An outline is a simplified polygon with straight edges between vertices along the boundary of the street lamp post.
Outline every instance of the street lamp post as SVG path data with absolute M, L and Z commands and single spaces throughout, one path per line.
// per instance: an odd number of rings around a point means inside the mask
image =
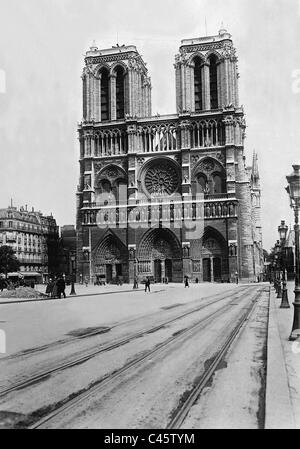
M 278 226 L 278 230 L 280 239 L 281 247 L 281 255 L 282 277 L 282 299 L 281 303 L 280 308 L 290 308 L 290 306 L 288 300 L 287 283 L 286 276 L 285 261 L 284 250 L 284 246 L 288 229 L 288 226 L 285 225 L 285 221 L 283 220 L 282 220 L 280 226 Z
M 274 287 L 276 294 L 277 292 L 277 284 L 278 286 L 277 279 L 277 256 L 275 253 L 274 258 Z
M 133 289 L 138 289 L 138 285 L 137 272 L 137 260 L 134 256 L 134 280 Z
M 294 227 L 295 233 L 295 289 L 294 291 L 295 295 L 295 299 L 293 303 L 294 307 L 294 316 L 292 330 L 289 340 L 296 340 L 300 335 L 300 300 L 299 269 L 299 218 L 300 196 L 300 165 L 298 164 L 293 166 L 293 172 L 291 175 L 286 177 L 288 183 L 288 187 L 286 189 L 290 197 L 290 204 L 294 211 L 295 217 L 295 223 Z
M 275 261 L 273 258 L 272 265 L 272 280 L 273 286 L 275 289 L 276 285 L 275 272 Z
M 74 295 L 74 296 L 76 295 L 74 281 L 75 271 L 74 264 L 75 260 L 75 256 L 71 256 L 72 269 L 71 282 L 71 290 L 70 295 Z
M 282 297 L 281 282 L 281 278 L 280 259 L 279 257 L 280 253 L 280 244 L 278 239 L 275 245 L 275 250 L 276 266 L 277 280 L 276 284 L 277 286 L 276 290 L 277 294 L 277 298 L 281 298 Z

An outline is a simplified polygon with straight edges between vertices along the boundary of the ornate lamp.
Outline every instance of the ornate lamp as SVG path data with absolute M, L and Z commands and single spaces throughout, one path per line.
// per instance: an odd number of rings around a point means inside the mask
M 70 295 L 74 295 L 74 296 L 76 295 L 74 282 L 75 272 L 75 257 L 73 254 L 70 258 L 72 265 L 72 271 L 71 280 L 72 278 L 71 286 L 71 290 Z
M 277 298 L 281 298 L 282 297 L 281 284 L 280 264 L 280 255 L 281 247 L 280 242 L 278 239 L 275 245 L 275 251 L 276 269 L 277 279 L 276 286 Z
M 295 223 L 294 227 L 295 233 L 295 286 L 294 294 L 295 292 L 294 309 L 294 317 L 291 335 L 290 334 L 289 340 L 296 340 L 300 335 L 300 289 L 299 280 L 300 276 L 299 271 L 299 218 L 300 196 L 300 165 L 298 164 L 293 166 L 293 173 L 286 177 L 288 183 L 288 187 L 286 189 L 289 195 L 290 199 L 290 204 L 294 211 L 295 219 Z
M 280 226 L 278 226 L 278 234 L 279 232 L 280 241 L 283 243 L 286 239 L 287 232 L 288 230 L 288 226 L 286 225 L 284 220 L 282 220 Z
M 280 226 L 278 226 L 278 231 L 280 239 L 281 245 L 281 256 L 282 278 L 282 301 L 280 307 L 281 308 L 290 308 L 290 306 L 288 300 L 287 283 L 286 279 L 285 258 L 284 247 L 286 239 L 288 228 L 289 227 L 285 225 L 285 220 L 282 220 Z

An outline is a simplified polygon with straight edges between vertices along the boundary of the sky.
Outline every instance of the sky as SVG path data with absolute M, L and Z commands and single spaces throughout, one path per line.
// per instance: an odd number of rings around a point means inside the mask
M 0 0 L 0 208 L 9 206 L 11 197 L 17 207 L 28 205 L 46 214 L 53 213 L 59 226 L 75 224 L 76 202 L 75 194 L 79 176 L 79 146 L 77 138 L 77 124 L 82 118 L 81 76 L 84 55 L 95 39 L 98 48 L 108 48 L 117 43 L 136 46 L 146 62 L 152 82 L 152 112 L 162 114 L 175 113 L 175 88 L 174 59 L 182 39 L 217 34 L 222 22 L 231 34 L 238 54 L 240 101 L 244 106 L 247 123 L 245 149 L 247 164 L 251 164 L 253 149 L 258 152 L 262 191 L 262 211 L 263 245 L 268 251 L 278 238 L 277 228 L 281 220 L 293 225 L 293 216 L 285 189 L 287 176 L 292 170 L 292 164 L 300 162 L 300 0 L 71 0 Z

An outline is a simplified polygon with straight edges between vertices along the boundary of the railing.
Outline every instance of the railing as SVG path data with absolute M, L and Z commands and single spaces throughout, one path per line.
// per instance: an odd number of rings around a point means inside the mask
M 221 219 L 233 217 L 237 217 L 237 199 L 225 199 L 217 198 L 213 200 L 180 201 L 165 203 L 158 203 L 129 205 L 110 207 L 112 206 L 98 206 L 88 209 L 82 209 L 82 225 L 93 225 L 104 226 L 123 225 L 124 227 L 128 224 L 133 224 L 137 226 L 142 224 L 170 222 L 171 223 L 182 221 L 190 220 L 194 221 L 204 219 Z
M 116 207 L 129 207 L 141 205 L 143 204 L 142 201 L 137 201 L 133 200 L 132 204 L 118 204 L 108 205 L 104 206 L 103 203 L 95 202 L 84 202 L 82 209 L 104 209 L 105 207 L 109 208 Z M 235 195 L 226 193 L 218 193 L 216 194 L 204 194 L 202 198 L 203 198 L 200 202 L 207 201 L 223 200 L 226 199 L 236 200 Z M 174 204 L 178 202 L 178 201 L 170 201 L 168 197 L 163 197 L 157 196 L 159 197 L 153 197 L 148 199 L 147 205 L 156 204 Z M 200 201 L 197 199 L 198 202 Z
M 134 150 L 139 153 L 165 152 L 179 150 L 184 147 L 188 146 L 193 149 L 198 148 L 217 147 L 225 145 L 225 126 L 221 112 L 217 111 L 215 116 L 196 115 L 183 117 L 177 115 L 159 116 L 137 119 L 133 120 L 134 124 L 126 123 L 101 126 L 94 124 L 92 128 L 85 130 L 81 127 L 81 140 L 82 144 L 81 157 L 100 157 L 127 154 L 130 146 L 129 139 L 131 135 L 135 136 L 134 146 Z
M 23 257 L 23 258 L 18 257 L 18 261 L 21 263 L 32 264 L 43 264 L 44 262 L 44 260 L 35 258 L 34 259 L 26 258 Z

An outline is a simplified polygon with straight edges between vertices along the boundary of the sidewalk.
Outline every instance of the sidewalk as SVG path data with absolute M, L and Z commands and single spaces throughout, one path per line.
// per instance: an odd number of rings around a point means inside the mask
M 144 291 L 144 284 L 139 284 L 138 289 L 134 289 L 132 284 L 125 283 L 120 286 L 108 284 L 104 286 L 97 286 L 90 284 L 87 286 L 80 284 L 75 284 L 75 289 L 76 295 L 70 297 L 71 285 L 67 285 L 65 291 L 67 299 L 89 296 L 97 296 L 118 293 L 129 293 L 139 291 Z M 204 292 L 209 291 L 217 285 L 217 289 L 222 288 L 222 286 L 227 289 L 236 288 L 240 286 L 256 285 L 252 283 L 241 283 L 237 285 L 234 283 L 227 284 L 213 283 L 205 282 L 207 283 L 190 283 L 190 287 L 197 289 Z M 0 297 L 0 304 L 8 304 L 47 301 L 55 301 L 56 298 L 11 298 Z M 151 284 L 151 290 L 170 290 L 183 287 L 183 283 L 171 283 L 167 284 L 159 283 Z M 34 289 L 45 295 L 46 288 L 46 284 L 37 284 Z
M 76 296 L 70 296 L 71 286 L 66 286 L 65 294 L 67 298 L 73 298 L 86 296 L 90 296 L 103 295 L 117 293 L 125 293 L 143 290 L 144 286 L 141 284 L 138 289 L 133 289 L 131 284 L 124 284 L 121 286 L 113 285 L 99 286 L 89 285 L 87 286 L 79 284 L 75 284 L 75 288 Z M 23 302 L 52 301 L 56 300 L 58 298 L 8 298 L 2 297 L 4 298 L 0 298 L 0 304 L 11 304 Z M 41 293 L 45 294 L 46 285 L 42 284 L 35 285 L 35 290 Z
M 294 300 L 294 282 L 288 282 L 288 297 L 291 308 L 287 309 L 280 309 L 281 299 L 276 298 L 276 293 L 273 287 L 271 287 L 270 303 L 270 310 L 268 332 L 267 367 L 266 398 L 266 410 L 265 429 L 300 429 L 300 341 L 289 341 L 293 320 L 294 308 L 292 304 Z

